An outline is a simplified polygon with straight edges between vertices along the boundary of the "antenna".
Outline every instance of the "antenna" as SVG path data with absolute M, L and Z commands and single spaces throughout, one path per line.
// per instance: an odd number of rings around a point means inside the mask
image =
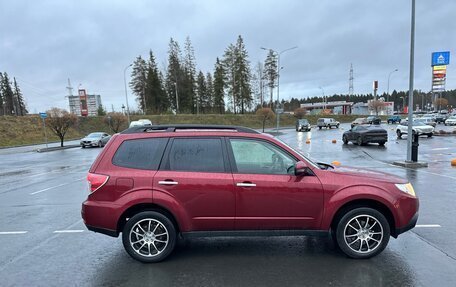
M 354 80 L 353 71 L 353 67 L 352 62 L 350 66 L 349 81 L 349 96 L 352 96 L 354 93 L 354 86 L 353 84 Z
M 68 91 L 68 96 L 72 97 L 70 96 L 72 96 L 72 91 L 73 89 L 71 85 L 70 79 L 68 77 L 68 86 L 66 88 Z

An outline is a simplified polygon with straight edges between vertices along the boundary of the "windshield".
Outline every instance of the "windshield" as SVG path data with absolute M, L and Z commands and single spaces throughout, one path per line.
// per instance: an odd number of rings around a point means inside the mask
M 89 138 L 96 138 L 101 137 L 102 133 L 92 133 L 87 136 Z
M 302 119 L 298 121 L 300 122 L 298 123 L 302 124 L 306 124 L 309 122 L 305 119 Z

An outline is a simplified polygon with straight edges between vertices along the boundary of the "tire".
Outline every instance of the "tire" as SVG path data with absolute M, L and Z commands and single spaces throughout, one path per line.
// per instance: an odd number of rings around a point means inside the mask
M 348 144 L 348 140 L 345 135 L 344 135 L 342 139 L 343 143 L 343 144 L 347 145 Z
M 101 149 L 102 145 L 101 141 L 100 140 L 98 143 L 98 147 L 100 147 Z
M 317 127 L 321 130 L 322 128 L 322 126 Z
M 400 130 L 397 130 L 396 132 L 398 140 L 399 139 L 403 138 L 402 137 L 402 134 Z
M 357 259 L 366 259 L 377 255 L 383 251 L 389 242 L 390 234 L 390 227 L 388 222 L 384 215 L 378 211 L 374 209 L 366 207 L 362 207 L 353 209 L 344 214 L 337 224 L 336 233 L 337 244 L 342 251 L 349 257 Z
M 433 133 L 430 133 L 426 135 L 428 136 L 426 137 L 431 138 L 433 135 Z
M 338 125 L 337 123 L 336 128 L 339 128 L 339 124 Z
M 173 224 L 167 216 L 155 211 L 143 211 L 130 218 L 125 225 L 122 234 L 122 242 L 127 253 L 133 258 L 141 262 L 150 263 L 160 262 L 170 255 L 174 248 L 176 243 L 176 230 Z
M 361 136 L 360 135 L 357 139 L 357 144 L 360 146 L 364 145 L 363 141 Z
M 85 147 L 85 145 L 83 145 L 80 147 L 84 149 Z
M 379 146 L 384 146 L 385 144 L 385 142 L 379 142 L 379 144 L 378 142 Z

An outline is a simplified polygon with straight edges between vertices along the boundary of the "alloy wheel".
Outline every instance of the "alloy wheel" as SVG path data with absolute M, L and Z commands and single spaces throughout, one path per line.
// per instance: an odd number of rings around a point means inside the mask
M 354 252 L 363 254 L 373 252 L 380 246 L 383 239 L 383 228 L 379 221 L 374 217 L 366 214 L 362 214 L 357 216 L 353 218 L 345 225 L 344 230 L 344 239 L 347 246 Z
M 169 239 L 169 234 L 167 229 L 164 224 L 157 220 L 149 218 L 138 221 L 135 225 L 134 225 L 129 234 L 129 243 L 132 248 L 138 255 L 148 257 L 154 257 L 160 254 L 165 250 L 168 245 Z

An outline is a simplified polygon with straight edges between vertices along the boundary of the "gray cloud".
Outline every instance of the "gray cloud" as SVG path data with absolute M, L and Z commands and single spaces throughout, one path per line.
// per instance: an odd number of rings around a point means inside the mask
M 243 35 L 252 65 L 264 59 L 265 53 L 261 46 L 280 50 L 295 46 L 300 47 L 282 55 L 281 96 L 302 98 L 321 94 L 319 86 L 324 87 L 326 94 L 347 93 L 350 62 L 354 64 L 355 82 L 355 93 L 371 92 L 372 80 L 380 80 L 380 92 L 386 91 L 387 74 L 396 68 L 400 70 L 391 77 L 391 89 L 406 90 L 408 86 L 408 75 L 410 36 L 410 1 L 364 1 L 360 0 L 334 1 L 327 0 L 310 1 L 143 1 L 1 1 L 0 6 L 0 71 L 6 71 L 17 78 L 31 111 L 41 111 L 53 106 L 67 107 L 65 98 L 67 78 L 71 78 L 74 89 L 80 84 L 90 92 L 101 94 L 103 102 L 109 109 L 112 103 L 117 110 L 124 103 L 123 70 L 138 55 L 147 56 L 149 49 L 153 50 L 162 69 L 166 64 L 169 37 L 173 37 L 182 45 L 187 35 L 191 37 L 195 50 L 198 68 L 206 72 L 212 71 L 216 57 L 221 57 L 227 45 L 235 41 L 239 34 Z M 431 77 L 430 59 L 432 51 L 449 50 L 454 54 L 456 21 L 452 20 L 456 9 L 456 2 L 447 0 L 436 3 L 432 1 L 417 1 L 416 26 L 415 87 L 426 91 L 430 89 Z M 456 62 L 448 66 L 447 89 L 456 89 Z M 131 104 L 135 100 L 129 91 Z

